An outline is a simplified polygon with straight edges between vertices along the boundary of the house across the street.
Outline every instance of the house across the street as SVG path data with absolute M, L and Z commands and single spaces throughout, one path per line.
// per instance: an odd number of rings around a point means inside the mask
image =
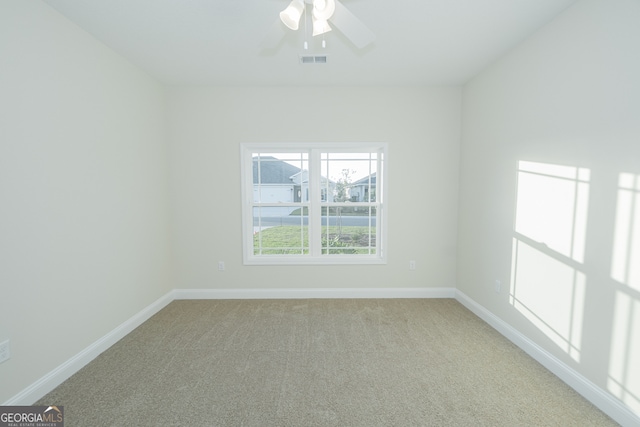
M 309 201 L 308 170 L 299 168 L 289 163 L 271 156 L 253 157 L 253 202 L 268 203 L 277 203 L 288 204 Z M 298 209 L 298 206 L 287 205 L 289 206 L 263 208 L 262 216 L 285 216 Z M 335 188 L 335 183 L 322 176 L 321 201 L 332 201 Z

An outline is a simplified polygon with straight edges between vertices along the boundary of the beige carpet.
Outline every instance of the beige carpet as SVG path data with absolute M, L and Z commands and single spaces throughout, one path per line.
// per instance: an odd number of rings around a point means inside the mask
M 618 425 L 455 300 L 269 300 L 175 301 L 36 403 L 64 405 L 66 426 L 489 426 L 603 426 Z

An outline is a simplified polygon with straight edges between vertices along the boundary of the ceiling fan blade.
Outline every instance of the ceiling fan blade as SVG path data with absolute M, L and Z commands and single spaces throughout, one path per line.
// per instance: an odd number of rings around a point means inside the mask
M 271 27 L 265 37 L 260 44 L 261 49 L 275 49 L 279 45 L 286 34 L 286 28 L 280 19 L 277 19 Z
M 336 0 L 335 3 L 336 8 L 335 12 L 329 21 L 337 27 L 357 48 L 362 49 L 374 41 L 375 41 L 375 36 L 371 30 L 365 26 L 363 22 L 347 9 L 341 2 Z

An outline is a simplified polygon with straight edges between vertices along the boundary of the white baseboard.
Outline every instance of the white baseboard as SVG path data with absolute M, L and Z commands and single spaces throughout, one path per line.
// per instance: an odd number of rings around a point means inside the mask
M 498 317 L 457 289 L 454 298 L 491 326 L 541 364 L 597 407 L 621 425 L 627 427 L 640 426 L 640 417 L 637 416 L 622 403 L 610 394 L 590 381 L 535 343 Z
M 22 405 L 31 405 L 70 377 L 103 352 L 174 300 L 189 299 L 288 299 L 333 298 L 453 298 L 455 294 L 455 288 L 341 288 L 337 289 L 174 289 L 77 354 L 4 403 L 3 406 Z
M 479 317 L 552 372 L 588 400 L 623 426 L 640 426 L 640 419 L 617 399 L 588 380 L 489 311 L 455 288 L 336 288 L 334 289 L 175 289 L 159 299 L 119 326 L 3 404 L 4 406 L 19 405 L 30 405 L 62 383 L 92 360 L 174 300 L 193 299 L 309 299 L 324 298 L 328 299 L 343 298 L 454 298 Z
M 178 289 L 174 290 L 174 299 L 301 299 L 343 299 L 388 298 L 455 298 L 455 288 L 311 288 L 309 289 Z
M 24 405 L 31 405 L 70 377 L 103 352 L 143 323 L 167 305 L 174 299 L 172 292 L 170 292 L 142 310 L 103 337 L 98 340 L 71 358 L 4 403 L 3 406 Z

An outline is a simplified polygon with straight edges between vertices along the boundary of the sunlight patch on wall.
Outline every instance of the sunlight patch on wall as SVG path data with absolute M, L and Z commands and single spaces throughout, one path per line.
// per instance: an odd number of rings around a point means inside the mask
M 579 361 L 582 332 L 586 277 L 580 270 L 584 261 L 590 182 L 590 169 L 525 161 L 519 161 L 518 166 L 518 178 L 513 245 L 510 302 L 518 311 L 574 360 Z
M 615 301 L 614 322 L 612 332 L 612 342 L 610 358 L 609 374 L 607 387 L 612 394 L 628 405 L 631 410 L 640 416 L 640 300 L 624 292 L 617 292 Z
M 628 405 L 631 410 L 640 416 L 640 220 L 640 175 L 628 173 L 619 174 L 617 197 L 616 217 L 611 265 L 611 276 L 618 284 L 615 300 L 608 382 L 607 387 L 612 394 Z
M 640 291 L 640 175 L 624 173 L 619 175 L 619 181 L 615 228 L 611 270 L 611 275 L 613 279 L 634 289 Z
M 576 361 L 580 361 L 580 349 L 582 333 L 582 326 L 586 279 L 585 275 L 566 264 L 519 240 L 514 237 L 513 242 L 512 273 L 510 303 L 535 326 L 539 329 L 560 348 Z
M 584 168 L 520 161 L 518 175 L 518 186 L 515 231 L 535 241 L 546 244 L 549 248 L 582 263 L 584 256 L 589 190 L 590 170 Z

